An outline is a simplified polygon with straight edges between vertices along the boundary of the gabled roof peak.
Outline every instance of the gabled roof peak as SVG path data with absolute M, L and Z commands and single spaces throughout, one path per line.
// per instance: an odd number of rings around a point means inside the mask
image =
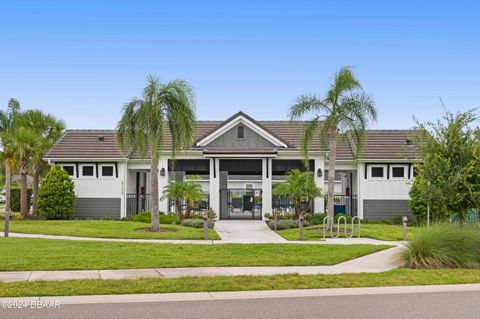
M 206 134 L 202 136 L 196 141 L 195 146 L 199 147 L 203 147 L 217 138 L 233 127 L 240 123 L 242 123 L 273 144 L 278 147 L 287 148 L 291 147 L 291 145 L 280 137 L 264 127 L 261 123 L 257 121 L 242 111 L 239 111 L 221 123 L 216 127 Z

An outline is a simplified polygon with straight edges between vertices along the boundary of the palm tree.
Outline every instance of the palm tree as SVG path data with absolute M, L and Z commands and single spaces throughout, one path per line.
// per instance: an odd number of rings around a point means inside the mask
M 122 149 L 127 152 L 139 151 L 145 159 L 147 151 L 150 155 L 151 177 L 151 209 L 152 231 L 159 231 L 159 217 L 158 162 L 164 147 L 165 137 L 168 131 L 170 132 L 172 158 L 175 159 L 176 152 L 185 147 L 191 147 L 195 126 L 194 97 L 192 87 L 185 81 L 176 79 L 163 85 L 155 76 L 149 76 L 147 85 L 144 89 L 143 99 L 135 98 L 124 106 L 123 115 L 117 126 L 118 130 L 117 139 Z
M 19 126 L 18 128 L 15 123 L 14 130 L 6 135 L 5 140 L 11 149 L 15 159 L 18 163 L 21 177 L 20 184 L 21 187 L 20 192 L 20 212 L 23 218 L 25 218 L 29 211 L 28 202 L 28 191 L 27 178 L 30 158 L 31 159 L 35 151 L 40 145 L 39 141 L 40 137 L 36 131 L 30 128 Z
M 316 185 L 312 175 L 310 172 L 302 172 L 296 168 L 286 173 L 286 181 L 281 183 L 275 184 L 273 190 L 274 195 L 289 197 L 292 202 L 294 213 L 298 215 L 299 219 L 299 240 L 303 240 L 303 224 L 306 207 L 301 207 L 301 202 L 306 200 L 310 201 L 312 199 L 321 195 L 321 191 L 317 185 Z
M 181 200 L 184 198 L 186 190 L 186 186 L 185 182 L 181 181 L 175 181 L 164 187 L 163 191 L 163 195 L 160 200 L 170 199 L 174 201 L 175 207 L 175 212 L 181 216 L 182 216 L 181 211 Z
M 351 67 L 342 67 L 339 72 L 334 75 L 334 79 L 324 99 L 314 95 L 301 95 L 290 108 L 289 116 L 292 121 L 300 118 L 307 114 L 313 114 L 313 118 L 310 119 L 305 126 L 301 139 L 301 148 L 308 165 L 308 149 L 311 142 L 316 134 L 323 145 L 328 139 L 328 191 L 327 214 L 330 217 L 329 222 L 329 228 L 333 227 L 334 201 L 334 188 L 336 153 L 336 147 L 337 135 L 342 134 L 346 135 L 351 139 L 355 145 L 355 156 L 358 157 L 362 144 L 365 131 L 369 121 L 375 121 L 377 116 L 373 99 L 362 90 L 362 86 L 353 73 Z
M 184 217 L 186 219 L 190 217 L 190 214 L 194 207 L 194 204 L 199 201 L 202 200 L 202 189 L 200 185 L 199 184 L 192 181 L 188 181 L 186 182 L 185 183 L 185 191 L 184 198 L 186 201 L 187 206 L 186 209 Z
M 0 137 L 2 142 L 3 150 L 3 158 L 5 170 L 5 181 L 6 197 L 5 214 L 4 233 L 7 238 L 8 236 L 9 229 L 10 205 L 10 195 L 11 173 L 12 168 L 14 163 L 14 159 L 12 155 L 11 146 L 6 142 L 5 138 L 13 129 L 14 124 L 14 120 L 20 111 L 20 105 L 17 99 L 11 98 L 8 103 L 7 111 L 0 110 Z
M 42 167 L 46 164 L 43 158 L 46 151 L 51 148 L 61 135 L 65 127 L 65 123 L 61 120 L 57 119 L 53 115 L 47 114 L 39 110 L 27 110 L 18 116 L 16 125 L 29 128 L 37 133 L 39 139 L 36 149 L 34 149 L 31 160 L 32 160 L 33 181 L 32 200 L 32 213 L 36 214 L 38 209 L 37 201 L 39 182 L 39 178 Z

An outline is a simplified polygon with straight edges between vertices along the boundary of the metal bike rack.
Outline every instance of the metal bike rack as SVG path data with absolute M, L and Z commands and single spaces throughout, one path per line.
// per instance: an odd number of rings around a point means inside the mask
M 358 227 L 358 232 L 357 237 L 360 238 L 361 223 L 359 218 L 356 216 L 353 217 L 351 221 L 351 231 L 350 235 L 348 232 L 347 225 L 347 220 L 345 216 L 340 216 L 337 221 L 337 231 L 335 235 L 334 236 L 333 228 L 334 220 L 331 216 L 326 216 L 323 220 L 323 239 L 326 239 L 327 226 L 327 222 L 331 221 L 329 229 L 330 231 L 330 237 L 333 238 L 339 238 L 340 234 L 341 224 L 343 221 L 343 226 L 344 230 L 345 238 L 353 238 L 354 235 L 355 221 L 357 221 Z
M 348 238 L 353 238 L 354 234 L 354 228 L 355 220 L 357 220 L 358 227 L 358 231 L 357 238 L 360 238 L 361 224 L 361 223 L 360 219 L 356 216 L 354 216 L 351 221 L 351 234 L 347 236 L 346 234 L 347 239 Z

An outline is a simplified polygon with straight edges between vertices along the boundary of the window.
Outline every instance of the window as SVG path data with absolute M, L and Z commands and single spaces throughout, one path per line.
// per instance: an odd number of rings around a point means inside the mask
M 101 176 L 104 177 L 113 177 L 114 175 L 114 167 L 111 165 L 102 165 L 101 168 Z
M 405 178 L 405 167 L 401 166 L 393 166 L 392 169 L 391 174 L 392 172 L 392 178 Z
M 237 127 L 237 138 L 239 139 L 243 139 L 244 137 L 244 126 L 240 125 L 238 126 Z
M 69 176 L 74 176 L 75 172 L 75 168 L 74 165 L 62 165 L 62 168 L 66 171 Z
M 94 166 L 92 165 L 82 165 L 81 168 L 82 176 L 87 177 L 94 176 Z
M 384 176 L 384 167 L 378 166 L 375 166 L 371 167 L 371 177 L 374 178 L 383 178 Z
M 395 178 L 403 178 L 405 177 L 404 168 L 402 167 L 393 167 L 392 170 L 392 177 Z

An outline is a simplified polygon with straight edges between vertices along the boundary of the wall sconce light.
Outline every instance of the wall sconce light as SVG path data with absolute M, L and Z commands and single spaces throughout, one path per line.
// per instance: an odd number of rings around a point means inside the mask
M 322 177 L 323 173 L 321 168 L 320 167 L 317 171 L 317 177 Z
M 166 173 L 165 168 L 161 168 L 160 170 L 160 174 L 161 176 L 165 176 Z

